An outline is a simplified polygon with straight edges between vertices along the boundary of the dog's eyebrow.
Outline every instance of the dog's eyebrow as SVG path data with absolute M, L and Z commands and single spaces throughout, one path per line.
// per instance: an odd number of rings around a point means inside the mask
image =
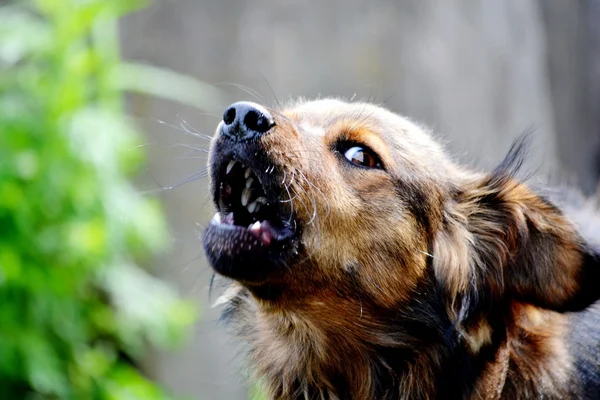
M 325 136 L 326 132 L 326 130 L 322 125 L 318 124 L 313 124 L 308 121 L 303 121 L 299 124 L 299 128 L 303 131 L 311 133 L 321 137 Z

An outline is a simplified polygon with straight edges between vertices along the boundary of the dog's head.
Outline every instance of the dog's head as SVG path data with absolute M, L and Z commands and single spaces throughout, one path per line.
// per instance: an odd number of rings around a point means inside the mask
M 331 305 L 332 318 L 345 313 L 344 320 L 357 320 L 369 307 L 374 321 L 379 310 L 409 310 L 404 306 L 433 286 L 453 322 L 466 325 L 465 332 L 476 337 L 474 347 L 486 342 L 488 333 L 480 318 L 513 299 L 556 310 L 582 309 L 599 297 L 600 261 L 559 209 L 513 177 L 512 168 L 519 163 L 518 144 L 499 168 L 488 174 L 474 173 L 458 167 L 424 129 L 376 105 L 328 100 L 299 102 L 283 110 L 272 110 L 249 102 L 236 103 L 227 110 L 211 145 L 209 164 L 213 198 L 218 211 L 204 234 L 204 247 L 214 270 L 241 283 L 258 299 L 275 305 L 310 304 Z

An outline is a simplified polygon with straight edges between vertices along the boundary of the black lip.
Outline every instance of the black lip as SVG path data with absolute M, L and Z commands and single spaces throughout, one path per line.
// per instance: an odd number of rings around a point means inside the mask
M 203 233 L 203 245 L 209 264 L 220 274 L 247 284 L 262 284 L 286 271 L 291 260 L 298 256 L 300 244 L 300 231 L 290 212 L 289 204 L 281 201 L 284 190 L 282 180 L 282 168 L 273 163 L 258 142 L 231 142 L 221 135 L 214 144 L 211 153 L 211 190 L 214 204 L 222 217 L 232 211 L 223 207 L 221 189 L 226 177 L 226 167 L 232 159 L 251 169 L 259 181 L 270 208 L 268 221 L 272 227 L 270 240 L 266 242 L 262 241 L 245 226 L 211 222 Z
M 227 277 L 249 284 L 260 284 L 284 272 L 286 264 L 298 253 L 296 249 L 297 243 L 290 231 L 281 233 L 279 237 L 272 241 L 269 245 L 265 245 L 259 240 L 246 228 L 239 226 L 217 225 L 211 224 L 205 230 L 203 236 L 204 249 L 209 262 L 216 272 Z

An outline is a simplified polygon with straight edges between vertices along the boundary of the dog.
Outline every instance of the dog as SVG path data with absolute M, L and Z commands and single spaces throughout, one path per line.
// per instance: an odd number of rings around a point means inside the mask
M 517 140 L 500 166 L 488 173 L 472 171 L 455 163 L 426 129 L 377 105 L 325 99 L 299 102 L 275 110 L 250 102 L 237 102 L 226 110 L 210 146 L 208 165 L 212 193 L 217 212 L 202 235 L 206 257 L 217 274 L 233 279 L 220 300 L 224 317 L 248 346 L 248 360 L 270 399 L 600 399 L 600 302 L 600 255 L 598 215 L 584 202 L 559 202 L 537 192 L 516 177 L 528 141 Z

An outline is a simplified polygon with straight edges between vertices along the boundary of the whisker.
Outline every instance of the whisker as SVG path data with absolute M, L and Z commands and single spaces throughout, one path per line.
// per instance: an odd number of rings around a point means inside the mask
M 310 198 L 313 209 L 312 215 L 310 220 L 307 222 L 307 226 L 308 225 L 314 224 L 313 223 L 317 217 L 318 212 L 317 211 L 317 207 L 314 195 L 311 195 Z
M 302 205 L 302 206 L 308 215 L 309 213 L 309 209 L 304 200 L 301 196 L 300 198 L 300 202 Z M 299 193 L 294 186 L 289 188 L 297 195 L 294 197 L 299 197 L 300 194 Z M 304 194 L 308 195 L 304 189 L 300 187 L 297 188 L 301 189 Z
M 180 157 L 174 157 L 170 158 L 170 160 L 174 160 L 181 161 L 179 160 L 197 159 L 205 160 L 209 157 L 205 156 L 182 156 Z
M 269 88 L 278 107 L 278 108 L 282 108 L 282 104 L 279 100 L 273 89 L 273 88 L 269 82 L 266 78 L 261 72 L 260 74 L 262 78 L 265 82 Z
M 396 95 L 396 91 L 379 103 L 377 105 L 378 107 L 382 107 L 391 99 Z
M 298 196 L 297 192 L 296 195 L 293 197 L 292 197 L 287 200 L 279 200 L 280 203 L 289 203 L 296 199 Z M 286 188 L 287 190 L 287 187 Z
M 318 209 L 316 199 L 313 193 L 305 188 L 301 185 L 296 185 L 297 188 L 301 190 L 304 195 L 310 199 L 312 207 L 312 212 L 310 220 L 308 221 L 306 225 L 312 225 L 316 227 L 316 233 L 318 238 L 322 237 L 321 236 L 322 232 L 320 224 L 314 222 L 319 220 Z M 299 170 L 297 170 L 300 176 L 310 187 L 310 183 L 304 174 Z M 301 202 L 308 215 L 309 213 L 309 209 L 303 199 L 301 197 Z
M 295 175 L 295 171 L 292 171 L 292 177 L 289 184 L 287 185 L 285 185 L 285 176 L 282 182 L 282 185 L 288 190 L 292 184 L 293 184 Z M 280 203 L 286 203 L 291 202 L 296 198 L 298 197 L 298 193 L 296 191 L 296 196 L 287 200 L 279 200 Z
M 167 269 L 166 272 L 172 272 L 182 267 L 187 266 L 195 261 L 199 260 L 204 257 L 203 253 L 200 253 L 200 254 L 189 260 L 183 262 L 183 263 L 175 265 Z
M 177 114 L 177 117 L 181 119 L 182 122 L 179 125 L 181 128 L 186 130 L 186 132 L 194 136 L 208 139 L 212 139 L 212 136 L 210 135 L 205 134 L 199 131 L 193 127 L 179 114 Z
M 215 86 L 229 86 L 234 87 L 245 92 L 253 97 L 257 100 L 262 103 L 266 103 L 266 100 L 259 92 L 244 85 L 230 82 L 218 82 L 220 83 L 215 83 Z
M 179 147 L 188 149 L 205 153 L 207 153 L 210 151 L 207 149 L 198 147 L 182 143 L 161 143 L 155 142 L 153 143 L 146 143 L 137 145 L 132 147 L 131 149 L 141 148 L 155 146 L 163 146 L 168 147 L 177 148 Z
M 294 204 L 292 200 L 293 200 L 291 196 L 290 190 L 289 186 L 284 185 L 284 187 L 288 195 L 290 206 L 290 214 L 288 218 L 287 223 L 289 223 L 293 220 L 294 210 Z
M 200 210 L 204 209 L 212 199 L 211 193 L 210 192 L 206 192 L 205 195 L 205 199 L 200 206 Z
M 200 278 L 204 273 L 211 272 L 212 274 L 212 269 L 206 268 L 201 268 L 203 269 L 199 269 L 199 271 L 194 278 L 194 283 L 190 289 L 188 290 L 186 294 L 189 295 L 195 292 L 201 279 Z
M 328 199 L 322 191 L 316 186 L 311 182 L 308 179 L 302 172 L 303 171 L 298 170 L 299 173 L 303 179 L 306 183 L 317 191 L 323 197 L 325 204 L 327 208 L 327 216 L 329 216 L 331 212 L 330 204 Z
M 172 144 L 171 147 L 179 147 L 188 149 L 205 153 L 209 153 L 209 150 L 207 149 L 194 146 L 186 144 L 180 143 L 174 143 L 176 144 Z
M 175 125 L 167 122 L 163 120 L 155 119 L 156 122 L 162 125 L 164 125 L 177 131 L 185 133 L 197 138 L 204 140 L 211 141 L 213 136 L 205 134 L 195 130 L 191 130 L 186 127 L 190 125 L 184 120 L 179 125 Z
M 159 192 L 171 190 L 178 187 L 191 182 L 204 178 L 208 175 L 208 171 L 206 169 L 199 171 L 192 174 L 181 181 L 169 186 L 165 186 L 161 185 L 152 177 L 155 182 L 160 188 L 140 192 L 141 195 L 145 195 L 154 194 Z M 152 176 L 152 174 L 148 171 L 149 175 Z

